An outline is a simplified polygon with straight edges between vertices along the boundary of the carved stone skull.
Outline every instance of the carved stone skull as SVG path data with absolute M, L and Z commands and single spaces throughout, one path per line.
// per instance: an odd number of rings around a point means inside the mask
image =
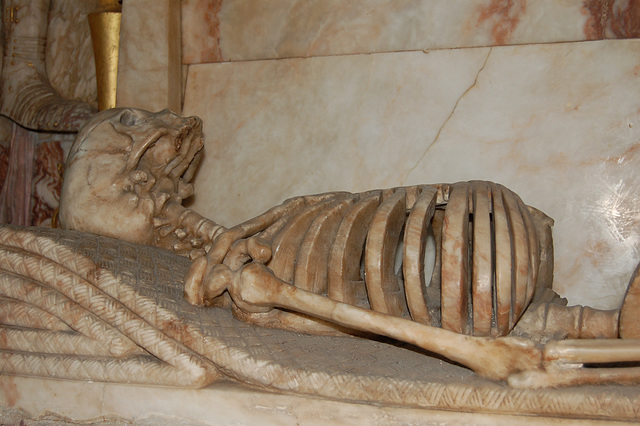
M 62 227 L 96 233 L 138 243 L 158 245 L 194 257 L 204 254 L 203 247 L 210 242 L 220 227 L 182 206 L 182 201 L 193 194 L 192 178 L 202 153 L 202 121 L 196 117 L 181 117 L 167 110 L 156 113 L 135 109 L 124 108 L 108 110 L 96 115 L 79 133 L 68 156 L 61 198 L 59 219 Z

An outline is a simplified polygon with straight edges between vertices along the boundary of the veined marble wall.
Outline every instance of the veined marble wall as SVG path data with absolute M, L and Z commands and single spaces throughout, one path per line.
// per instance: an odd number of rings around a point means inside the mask
M 640 25 L 637 2 L 416 1 L 302 2 L 293 0 L 276 2 L 183 0 L 183 62 L 189 63 L 183 112 L 204 118 L 207 154 L 196 181 L 194 209 L 227 225 L 238 223 L 294 195 L 337 190 L 357 191 L 390 186 L 482 179 L 498 181 L 518 192 L 526 203 L 539 208 L 555 219 L 555 289 L 572 303 L 604 308 L 618 307 L 631 274 L 640 257 L 640 98 L 640 40 L 587 40 L 637 36 Z
M 639 36 L 640 4 L 635 0 L 417 0 L 408 1 L 386 0 L 357 0 L 353 1 L 331 0 L 316 1 L 294 0 L 261 1 L 256 0 L 182 0 L 183 28 L 183 61 L 188 64 L 230 61 L 370 53 L 431 49 L 594 40 L 608 38 L 630 38 Z

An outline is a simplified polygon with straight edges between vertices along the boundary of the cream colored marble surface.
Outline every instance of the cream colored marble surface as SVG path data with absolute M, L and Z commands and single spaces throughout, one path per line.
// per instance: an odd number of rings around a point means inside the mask
M 639 17 L 632 12 L 633 5 L 625 0 L 602 2 L 579 0 L 496 1 L 492 0 L 424 0 L 406 1 L 386 0 L 324 1 L 285 0 L 266 2 L 262 0 L 184 0 L 182 4 L 183 16 L 183 61 L 188 64 L 260 59 L 319 56 L 443 48 L 541 43 L 631 37 L 640 25 Z
M 196 179 L 195 210 L 226 225 L 239 223 L 294 195 L 337 190 L 359 191 L 373 188 L 476 179 L 497 181 L 518 192 L 526 203 L 538 207 L 556 220 L 554 231 L 556 256 L 555 288 L 571 302 L 602 308 L 617 308 L 640 255 L 640 97 L 640 40 L 611 41 L 445 50 L 198 65 L 189 67 L 184 112 L 204 118 L 207 155 Z
M 45 56 L 47 73 L 54 89 L 65 98 L 82 100 L 97 105 L 97 95 L 94 58 L 91 38 L 87 15 L 97 7 L 97 0 L 52 0 L 50 6 Z
M 85 424 L 190 425 L 381 425 L 397 424 L 428 425 L 511 425 L 516 424 L 539 425 L 564 425 L 582 423 L 577 419 L 561 419 L 557 418 L 442 411 L 349 403 L 308 397 L 268 393 L 231 383 L 219 383 L 200 390 L 135 386 L 17 377 L 0 376 L 0 418 L 3 424 L 19 424 L 24 419 L 28 425 L 34 419 L 36 424 Z M 619 423 L 590 420 L 583 423 L 591 425 Z
M 180 30 L 180 0 L 128 0 L 123 2 L 120 42 L 116 104 L 119 107 L 134 107 L 157 111 L 167 108 L 177 111 L 181 109 L 182 92 Z

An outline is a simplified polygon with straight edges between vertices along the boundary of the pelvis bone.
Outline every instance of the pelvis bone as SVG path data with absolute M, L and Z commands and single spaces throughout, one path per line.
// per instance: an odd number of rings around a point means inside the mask
M 516 194 L 501 185 L 488 182 L 468 182 L 398 188 L 354 194 L 340 192 L 293 198 L 253 219 L 227 230 L 180 205 L 194 191 L 190 183 L 202 149 L 201 124 L 198 118 L 182 118 L 168 112 L 152 114 L 134 109 L 110 110 L 95 117 L 78 136 L 69 157 L 62 196 L 60 217 L 62 226 L 169 248 L 196 259 L 185 281 L 185 297 L 192 304 L 224 306 L 230 302 L 237 317 L 264 325 L 314 333 L 369 332 L 404 341 L 458 362 L 487 377 L 508 381 L 511 385 L 535 387 L 608 381 L 629 382 L 640 380 L 640 369 L 628 368 L 604 371 L 576 369 L 584 363 L 640 361 L 639 320 L 628 304 L 638 305 L 640 282 L 636 271 L 620 318 L 620 310 L 600 311 L 588 308 L 563 308 L 550 290 L 553 268 L 551 218 L 524 204 Z M 569 337 L 589 340 L 548 340 Z

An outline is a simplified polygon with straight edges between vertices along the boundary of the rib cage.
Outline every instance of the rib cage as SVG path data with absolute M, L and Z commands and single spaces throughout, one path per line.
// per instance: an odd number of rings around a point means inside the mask
M 277 277 L 298 287 L 346 303 L 466 334 L 481 336 L 500 336 L 508 334 L 531 301 L 534 293 L 541 264 L 541 245 L 539 228 L 527 207 L 517 195 L 501 185 L 488 182 L 475 181 L 452 184 L 428 185 L 372 191 L 358 194 L 332 193 L 309 197 L 255 237 L 271 242 L 272 256 L 267 265 Z M 277 321 L 302 331 L 313 331 L 308 319 L 292 319 L 293 313 L 279 312 Z M 427 262 L 425 275 L 425 255 L 429 238 L 435 245 L 435 262 Z M 267 322 L 262 314 L 250 315 L 247 319 L 263 324 Z

